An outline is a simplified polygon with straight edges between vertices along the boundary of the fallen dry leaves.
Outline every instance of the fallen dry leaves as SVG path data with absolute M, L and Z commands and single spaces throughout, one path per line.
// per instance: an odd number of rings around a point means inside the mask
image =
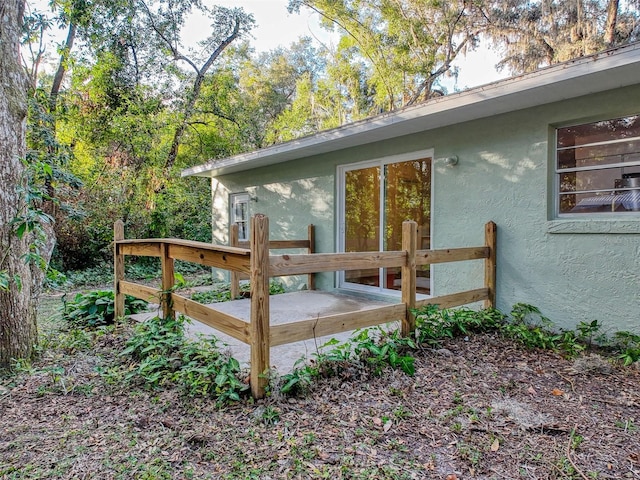
M 585 475 L 602 479 L 640 479 L 640 392 L 640 370 L 613 365 L 605 374 L 601 369 L 576 372 L 574 362 L 549 352 L 529 351 L 488 334 L 443 343 L 452 356 L 442 356 L 428 349 L 417 353 L 415 377 L 389 370 L 379 377 L 372 376 L 363 368 L 348 372 L 350 376 L 321 379 L 307 397 L 290 399 L 275 394 L 263 401 L 247 401 L 218 410 L 210 400 L 185 398 L 173 390 L 147 391 L 108 385 L 95 368 L 105 368 L 122 343 L 113 338 L 104 338 L 90 351 L 72 353 L 49 352 L 34 366 L 34 373 L 0 380 L 0 478 L 90 478 L 307 479 L 426 479 L 449 480 L 521 478 L 532 479 L 571 478 L 572 464 Z M 64 370 L 65 388 L 51 373 L 53 368 Z M 268 417 L 276 412 L 277 422 L 266 422 Z M 562 379 L 571 375 L 572 386 Z

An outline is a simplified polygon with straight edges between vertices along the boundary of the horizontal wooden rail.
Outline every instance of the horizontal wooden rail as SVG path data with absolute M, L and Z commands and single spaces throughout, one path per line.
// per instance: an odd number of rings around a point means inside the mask
M 169 258 L 200 264 L 206 266 L 220 268 L 242 273 L 250 273 L 250 249 L 216 245 L 200 242 L 176 239 L 140 239 L 138 240 L 122 240 L 116 241 L 118 253 L 122 255 L 148 256 L 161 257 L 163 245 L 167 247 Z
M 474 247 L 430 250 L 418 250 L 416 253 L 416 266 L 431 264 L 444 263 L 488 258 L 491 250 L 485 246 L 481 247 Z
M 353 252 L 320 254 L 270 255 L 270 276 L 281 276 L 334 271 L 341 270 L 357 270 L 371 268 L 381 268 L 402 267 L 408 259 L 405 251 L 391 251 L 387 252 Z M 432 250 L 420 250 L 416 252 L 416 266 L 489 258 L 489 247 L 478 247 Z
M 270 255 L 270 276 L 280 276 L 346 270 L 357 270 L 362 269 L 399 267 L 405 264 L 407 254 L 403 251 L 393 251 L 389 252 L 355 252 L 288 255 Z
M 401 303 L 360 311 L 343 313 L 285 324 L 271 326 L 270 342 L 271 346 L 281 345 L 362 328 L 378 325 L 395 321 L 401 321 L 405 314 L 407 308 Z
M 439 296 L 421 300 L 416 300 L 415 304 L 417 308 L 428 305 L 438 305 L 440 309 L 446 309 L 489 299 L 490 288 L 480 288 L 478 289 L 470 290 L 452 294 Z
M 191 318 L 207 325 L 248 344 L 250 343 L 249 328 L 249 323 L 231 315 L 213 309 L 207 306 L 172 292 L 171 298 L 173 302 L 173 306 L 175 310 L 184 314 Z
M 169 244 L 169 256 L 174 259 L 197 263 L 207 266 L 234 271 L 241 273 L 250 273 L 250 256 L 243 253 L 220 251 L 191 246 Z
M 162 290 L 148 286 L 121 280 L 119 283 L 119 293 L 132 296 L 152 303 L 161 303 Z
M 269 250 L 288 249 L 306 249 L 310 248 L 310 241 L 306 239 L 299 240 L 273 240 L 269 241 Z M 238 246 L 244 248 L 249 248 L 249 241 L 238 241 Z
M 250 254 L 250 250 L 246 248 L 234 247 L 203 242 L 188 240 L 173 238 L 153 238 L 151 239 L 128 239 L 118 240 L 114 243 L 121 246 L 126 245 L 133 245 L 149 243 L 150 244 L 162 244 L 162 243 L 175 245 L 179 245 L 207 250 L 231 253 L 249 256 Z
M 126 243 L 121 244 L 117 241 L 118 245 L 118 250 L 120 254 L 125 255 L 148 256 L 156 257 L 160 257 L 161 247 L 161 243 L 148 242 Z

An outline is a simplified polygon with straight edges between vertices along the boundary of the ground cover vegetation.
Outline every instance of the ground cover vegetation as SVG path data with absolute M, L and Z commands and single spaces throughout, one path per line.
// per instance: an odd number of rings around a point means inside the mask
M 598 321 L 581 324 L 575 331 L 550 331 L 551 323 L 532 306 L 519 303 L 507 316 L 495 310 L 440 310 L 433 306 L 418 311 L 417 331 L 411 338 L 400 338 L 396 331 L 376 328 L 358 331 L 344 344 L 331 342 L 288 374 L 271 376 L 268 398 L 256 402 L 249 397 L 247 373 L 215 337 L 192 338 L 184 319 L 164 320 L 157 317 L 143 324 L 118 319 L 100 322 L 55 316 L 41 322 L 45 326 L 37 360 L 15 364 L 13 372 L 0 376 L 0 407 L 5 435 L 0 441 L 0 478 L 303 478 L 533 478 L 636 478 L 640 470 L 638 423 L 640 399 L 636 386 L 640 376 L 636 363 L 640 355 L 640 336 L 629 333 L 606 335 Z

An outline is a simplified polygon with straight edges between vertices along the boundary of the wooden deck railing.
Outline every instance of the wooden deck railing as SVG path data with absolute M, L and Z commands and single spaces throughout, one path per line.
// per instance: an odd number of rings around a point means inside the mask
M 269 250 L 294 249 L 305 249 L 307 254 L 313 254 L 315 251 L 315 226 L 311 223 L 307 228 L 307 238 L 296 240 L 269 240 Z M 230 295 L 232 299 L 238 298 L 240 294 L 240 279 L 249 279 L 249 276 L 236 272 L 232 271 L 230 275 Z M 250 249 L 250 244 L 249 240 L 239 240 L 239 229 L 237 224 L 233 224 L 230 229 L 229 240 L 230 246 Z M 315 290 L 315 275 L 309 272 L 307 282 L 307 290 Z M 270 275 L 271 277 L 278 276 L 293 275 L 289 273 L 282 275 Z
M 496 269 L 496 224 L 490 221 L 485 227 L 485 245 L 478 247 L 432 250 L 417 250 L 418 227 L 414 221 L 403 222 L 402 251 L 374 252 L 270 255 L 269 228 L 268 218 L 262 214 L 251 217 L 249 248 L 219 245 L 175 239 L 150 239 L 124 240 L 124 224 L 120 220 L 114 225 L 115 307 L 116 317 L 124 315 L 124 294 L 147 300 L 153 299 L 161 304 L 165 318 L 172 317 L 179 312 L 250 345 L 250 380 L 252 395 L 257 398 L 264 397 L 268 379 L 264 374 L 270 366 L 270 347 L 400 320 L 403 336 L 415 330 L 415 320 L 412 309 L 429 304 L 438 304 L 442 309 L 483 301 L 486 308 L 494 306 Z M 401 267 L 401 302 L 363 311 L 346 313 L 272 326 L 269 319 L 269 278 L 273 276 L 296 275 L 383 267 L 388 268 Z M 182 260 L 227 270 L 237 275 L 246 274 L 250 280 L 251 309 L 249 322 L 189 299 L 174 292 L 174 260 Z M 484 260 L 484 284 L 481 288 L 420 300 L 416 299 L 416 268 L 422 265 L 478 259 Z M 162 266 L 162 288 L 155 288 L 126 281 L 124 273 L 124 255 L 152 256 L 160 257 Z

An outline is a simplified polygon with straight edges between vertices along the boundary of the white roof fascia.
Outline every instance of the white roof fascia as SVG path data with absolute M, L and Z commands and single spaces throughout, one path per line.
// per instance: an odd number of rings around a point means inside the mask
M 184 170 L 180 176 L 215 176 L 242 171 L 358 146 L 374 142 L 535 106 L 640 83 L 640 42 L 542 69 L 535 72 L 495 82 L 458 93 L 432 99 L 426 102 L 376 116 L 312 135 L 262 149 L 212 161 Z

